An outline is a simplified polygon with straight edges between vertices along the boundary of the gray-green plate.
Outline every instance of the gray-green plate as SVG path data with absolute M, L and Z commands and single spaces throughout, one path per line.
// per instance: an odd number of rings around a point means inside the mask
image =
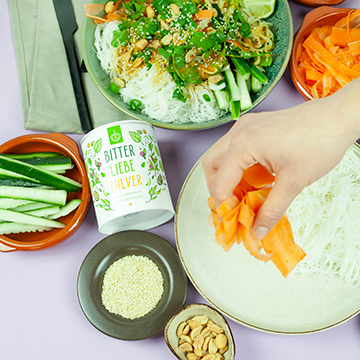
M 220 118 L 202 123 L 165 123 L 150 117 L 138 111 L 131 110 L 129 105 L 123 102 L 119 95 L 113 93 L 109 90 L 110 80 L 109 76 L 103 71 L 94 51 L 94 34 L 96 25 L 92 19 L 85 17 L 82 25 L 81 42 L 84 61 L 89 74 L 95 85 L 98 89 L 112 104 L 125 113 L 136 119 L 145 121 L 155 126 L 175 130 L 196 130 L 217 127 L 233 120 L 230 113 Z M 266 70 L 266 74 L 269 80 L 268 84 L 264 86 L 260 92 L 253 96 L 253 106 L 243 113 L 250 111 L 258 105 L 274 88 L 282 76 L 287 66 L 290 56 L 293 39 L 293 27 L 291 11 L 287 0 L 276 0 L 276 9 L 272 15 L 266 20 L 273 24 L 273 30 L 277 37 L 277 41 L 273 54 L 273 65 Z M 92 0 L 88 3 L 106 3 L 108 0 Z
M 187 296 L 188 288 L 188 280 L 177 253 L 173 246 L 162 238 L 150 232 L 131 230 L 114 234 L 105 238 L 93 247 L 85 258 L 81 266 L 78 277 L 78 300 L 85 315 L 92 325 L 100 331 L 109 336 L 124 340 L 138 340 L 148 338 L 163 331 L 168 320 L 183 307 Z M 164 279 L 164 294 L 155 308 L 148 314 L 140 318 L 132 320 L 108 312 L 102 304 L 101 297 L 103 278 L 105 271 L 112 263 L 120 258 L 129 255 L 143 255 L 155 262 L 161 272 Z

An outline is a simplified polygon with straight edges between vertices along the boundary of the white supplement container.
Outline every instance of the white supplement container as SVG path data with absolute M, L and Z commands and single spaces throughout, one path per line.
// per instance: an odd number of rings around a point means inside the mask
M 172 203 L 158 146 L 155 138 L 153 126 L 145 122 L 136 120 L 125 120 L 101 126 L 87 133 L 81 141 L 81 146 L 85 163 L 92 195 L 99 231 L 104 234 L 112 234 L 116 232 L 127 230 L 146 230 L 158 226 L 171 219 L 174 215 L 174 208 Z

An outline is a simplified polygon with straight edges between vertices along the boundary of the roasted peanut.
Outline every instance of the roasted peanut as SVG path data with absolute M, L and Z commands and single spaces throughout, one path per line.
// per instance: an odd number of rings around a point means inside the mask
M 226 335 L 222 334 L 218 334 L 215 339 L 215 343 L 217 347 L 218 348 L 220 349 L 225 348 L 225 347 L 227 344 L 228 339 L 227 339 Z
M 116 77 L 112 79 L 112 82 L 117 86 L 120 88 L 124 88 L 125 86 L 125 81 L 122 79 Z
M 186 342 L 190 343 L 191 344 L 193 343 L 192 339 L 187 335 L 182 335 L 181 334 L 180 339 L 182 339 Z
M 213 75 L 208 78 L 208 81 L 215 84 L 222 80 L 222 76 L 219 74 L 215 75 Z
M 161 42 L 164 45 L 168 45 L 170 44 L 172 40 L 172 35 L 170 34 L 165 35 L 162 39 Z
M 170 5 L 170 8 L 175 15 L 179 15 L 180 14 L 180 10 L 178 6 L 179 5 L 177 5 L 173 3 Z
M 148 5 L 146 8 L 146 13 L 148 18 L 152 18 L 155 17 L 155 12 L 152 6 L 153 5 Z
M 190 352 L 186 354 L 186 358 L 189 360 L 200 360 L 200 358 L 194 353 Z
M 143 63 L 143 59 L 139 57 L 135 59 L 132 65 L 133 68 L 137 68 L 138 67 Z
M 205 325 L 208 321 L 208 317 L 206 315 L 200 316 L 199 315 L 194 317 L 191 319 L 197 321 L 202 325 Z
M 190 327 L 190 329 L 193 329 L 197 327 L 201 326 L 200 322 L 190 319 L 192 320 L 188 320 L 187 322 Z
M 215 355 L 213 354 L 208 354 L 203 357 L 202 358 L 201 360 L 215 360 Z
M 218 334 L 219 333 L 223 333 L 224 330 L 218 325 L 216 324 L 208 324 L 207 326 L 209 330 L 213 332 Z
M 181 322 L 177 329 L 177 336 L 180 337 L 183 333 L 184 328 L 188 325 L 187 324 L 186 322 L 182 322 L 182 324 Z
M 142 50 L 149 44 L 148 40 L 144 39 L 141 39 L 135 43 L 135 47 L 140 50 Z
M 218 349 L 215 343 L 215 339 L 211 338 L 208 344 L 208 351 L 210 354 L 214 354 L 216 353 Z
M 204 339 L 201 335 L 197 335 L 195 339 L 193 344 L 194 348 L 199 349 L 201 349 L 204 343 Z
M 190 336 L 192 340 L 196 340 L 194 339 L 199 335 L 200 335 L 202 328 L 203 330 L 202 326 L 199 326 L 195 328 L 190 332 Z
M 193 346 L 187 342 L 183 342 L 185 343 L 179 345 L 178 348 L 180 351 L 189 352 L 193 351 Z

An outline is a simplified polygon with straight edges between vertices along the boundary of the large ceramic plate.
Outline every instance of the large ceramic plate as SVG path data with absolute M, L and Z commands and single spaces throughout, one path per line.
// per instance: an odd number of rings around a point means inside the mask
M 206 220 L 209 214 L 207 199 L 209 195 L 206 185 L 204 174 L 200 160 L 194 167 L 186 179 L 179 197 L 176 211 L 175 224 L 176 241 L 180 258 L 191 281 L 199 292 L 209 303 L 231 319 L 244 325 L 263 331 L 286 334 L 301 334 L 314 332 L 327 329 L 341 323 L 357 314 L 360 308 L 360 288 L 352 288 L 320 276 L 303 276 L 292 272 L 286 280 L 271 262 L 265 264 L 251 257 L 245 250 L 242 245 L 235 245 L 227 254 L 214 240 L 214 229 L 210 227 Z
M 228 114 L 218 119 L 202 123 L 165 123 L 149 117 L 141 112 L 130 109 L 129 105 L 123 102 L 119 96 L 114 94 L 109 90 L 110 80 L 107 74 L 103 71 L 94 51 L 94 34 L 96 26 L 92 19 L 85 17 L 83 21 L 81 37 L 82 51 L 85 64 L 89 74 L 98 90 L 116 107 L 134 118 L 148 122 L 155 126 L 164 128 L 180 130 L 190 130 L 212 128 L 232 121 L 231 115 Z M 293 26 L 290 8 L 287 0 L 277 0 L 276 9 L 272 16 L 266 19 L 273 24 L 273 30 L 277 37 L 276 47 L 273 52 L 273 65 L 266 70 L 266 74 L 269 80 L 268 84 L 263 87 L 261 91 L 254 96 L 253 101 L 253 105 L 247 112 L 255 107 L 271 92 L 282 76 L 287 66 L 291 52 L 293 37 Z M 108 0 L 92 0 L 88 3 L 106 3 Z
M 95 328 L 112 337 L 125 340 L 138 340 L 150 337 L 164 330 L 167 321 L 182 308 L 186 299 L 188 288 L 188 280 L 176 251 L 167 241 L 156 235 L 145 231 L 125 231 L 108 236 L 93 247 L 84 260 L 81 266 L 78 277 L 78 300 L 85 315 Z M 164 279 L 164 294 L 154 310 L 139 319 L 130 320 L 108 312 L 102 304 L 101 296 L 103 277 L 106 270 L 115 260 L 128 255 L 144 255 L 156 263 Z

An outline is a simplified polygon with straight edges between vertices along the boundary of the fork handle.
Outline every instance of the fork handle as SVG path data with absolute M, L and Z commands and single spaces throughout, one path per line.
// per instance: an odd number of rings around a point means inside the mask
M 80 68 L 78 64 L 73 38 L 71 37 L 64 42 L 69 67 L 76 101 L 77 106 L 80 119 L 81 126 L 84 133 L 86 133 L 93 129 L 90 116 L 85 94 L 83 83 L 81 77 L 81 73 Z

